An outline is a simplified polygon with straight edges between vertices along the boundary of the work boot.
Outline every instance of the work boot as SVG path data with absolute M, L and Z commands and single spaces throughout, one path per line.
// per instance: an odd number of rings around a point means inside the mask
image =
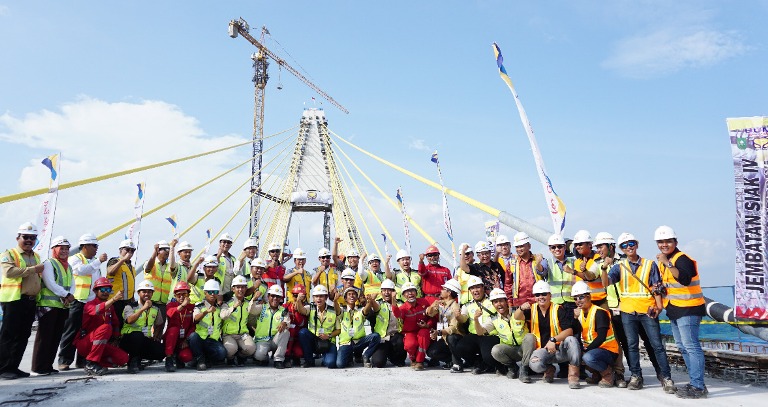
M 370 358 L 366 357 L 364 357 L 363 362 L 364 367 L 368 368 L 372 368 L 372 364 Z
M 284 367 L 287 368 L 292 368 L 293 366 L 293 364 L 292 359 L 286 359 L 284 362 Z
M 554 378 L 555 372 L 555 367 L 551 364 L 550 367 L 549 365 L 544 373 L 543 380 L 548 383 L 552 383 Z
M 238 367 L 244 367 L 245 365 L 245 358 L 238 356 L 236 356 L 235 359 L 235 366 Z
M 461 373 L 463 372 L 463 368 L 462 366 L 458 364 L 453 364 L 450 371 L 452 373 Z
M 675 393 L 678 398 L 691 399 L 707 398 L 708 394 L 708 390 L 706 386 L 702 389 L 696 388 L 689 384 L 686 385 L 686 386 L 678 388 L 677 392 Z
M 140 359 L 137 357 L 131 357 L 128 364 L 127 369 L 127 373 L 131 374 L 135 374 L 139 372 L 139 367 Z
M 614 383 L 616 387 L 621 388 L 625 388 L 627 387 L 627 383 L 625 379 L 624 380 L 624 375 L 614 371 Z
M 285 367 L 285 365 L 283 361 L 274 361 L 274 363 L 273 365 L 275 369 L 284 369 Z
M 678 391 L 672 379 L 668 377 L 663 379 L 662 384 L 664 392 L 670 394 L 674 394 Z
M 613 368 L 609 366 L 604 371 L 600 372 L 602 378 L 598 384 L 602 388 L 610 388 L 614 386 Z
M 587 384 L 594 385 L 598 384 L 601 380 L 601 376 L 599 372 L 598 372 L 594 369 L 588 367 L 587 366 L 586 371 L 590 373 L 585 380 Z
M 301 367 L 306 368 L 316 367 L 315 366 L 315 360 L 313 359 L 308 360 L 310 361 L 304 360 L 302 360 L 301 365 Z
M 568 381 L 570 389 L 581 389 L 580 383 L 579 374 L 579 365 L 568 365 L 567 374 Z
M 639 390 L 643 388 L 643 379 L 642 377 L 633 375 L 631 377 L 627 387 L 630 390 Z
M 424 364 L 420 362 L 416 362 L 414 365 L 413 369 L 416 371 L 423 371 L 424 369 Z
M 227 358 L 225 364 L 225 365 L 230 367 L 234 366 L 234 358 Z
M 510 379 L 517 379 L 519 376 L 519 370 L 511 367 L 507 370 L 506 376 Z
M 527 370 L 523 369 L 520 371 L 519 380 L 523 383 L 529 384 L 533 382 L 532 381 L 531 378 L 528 373 Z
M 204 356 L 200 356 L 196 359 L 197 369 L 199 371 L 203 371 L 207 370 L 208 367 L 207 366 L 206 361 Z
M 167 356 L 165 359 L 165 368 L 167 372 L 175 372 L 176 370 L 176 361 L 175 361 L 173 356 Z
M 509 370 L 507 367 L 502 365 L 503 366 L 497 366 L 495 370 L 496 375 L 499 376 L 506 376 Z
M 103 367 L 96 363 L 91 361 L 87 361 L 84 368 L 85 372 L 90 376 L 101 376 L 107 373 L 107 368 Z

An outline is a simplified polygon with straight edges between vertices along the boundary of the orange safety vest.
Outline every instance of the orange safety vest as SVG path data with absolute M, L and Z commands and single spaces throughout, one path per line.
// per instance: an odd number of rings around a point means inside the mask
M 550 337 L 554 337 L 561 332 L 558 315 L 558 311 L 560 306 L 559 304 L 551 303 L 548 311 L 549 313 Z M 536 338 L 538 348 L 542 347 L 538 324 L 538 303 L 534 303 L 531 308 L 531 318 L 529 330 Z M 556 344 L 560 344 L 559 340 Z
M 651 270 L 653 262 L 642 257 L 640 264 L 635 274 L 636 278 L 631 276 L 631 267 L 627 259 L 623 259 L 618 263 L 621 271 L 619 284 L 621 289 L 620 293 L 621 299 L 619 307 L 622 312 L 629 313 L 637 312 L 642 314 L 647 312 L 649 307 L 655 306 L 655 299 L 648 290 Z M 644 287 L 638 280 L 639 278 L 645 285 Z
M 594 272 L 597 274 L 597 278 L 592 281 L 587 281 L 577 277 L 578 280 L 581 280 L 586 282 L 590 289 L 592 301 L 601 301 L 607 299 L 607 292 L 600 277 L 600 269 Z M 596 253 L 586 261 L 586 270 L 589 270 L 593 268 L 596 262 L 601 257 Z M 578 271 L 581 270 L 581 264 L 585 260 L 582 258 L 577 258 L 574 262 L 574 270 Z
M 680 307 L 693 307 L 705 304 L 703 293 L 701 289 L 697 264 L 695 260 L 691 259 L 694 265 L 694 269 L 696 273 L 688 286 L 684 286 L 677 281 L 667 267 L 663 264 L 659 263 L 658 265 L 661 275 L 663 283 L 667 290 L 667 294 L 664 298 L 664 308 L 670 303 L 675 306 Z M 680 251 L 669 260 L 674 266 L 677 259 L 685 253 Z
M 595 339 L 598 335 L 596 331 L 595 320 L 596 312 L 606 312 L 609 323 L 612 317 L 608 311 L 593 304 L 588 311 L 586 318 L 583 309 L 579 317 L 582 328 L 582 341 L 585 347 L 589 346 Z M 612 324 L 610 322 L 605 341 L 598 347 L 614 353 L 618 353 L 619 346 L 614 334 Z

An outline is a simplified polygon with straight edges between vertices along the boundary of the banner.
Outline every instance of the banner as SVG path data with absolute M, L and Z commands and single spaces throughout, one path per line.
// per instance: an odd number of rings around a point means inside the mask
M 33 250 L 37 253 L 42 261 L 48 259 L 50 255 L 50 247 L 52 236 L 52 231 L 55 215 L 59 183 L 59 177 L 60 171 L 59 167 L 60 159 L 60 154 L 55 154 L 42 160 L 42 164 L 50 170 L 49 191 L 44 197 L 40 207 L 36 221 L 36 225 L 38 228 L 38 239 Z
M 566 210 L 564 203 L 555 191 L 551 181 L 545 169 L 542 157 L 539 150 L 532 126 L 523 107 L 518 95 L 503 65 L 503 58 L 498 45 L 494 42 L 493 47 L 501 79 L 506 83 L 512 93 L 516 103 L 520 118 L 527 134 L 539 176 L 544 192 L 554 229 L 554 233 L 562 235 L 565 226 Z
M 400 209 L 402 214 L 404 231 L 405 241 L 405 249 L 411 256 L 411 246 L 409 229 L 408 222 L 408 217 L 406 211 L 402 193 L 400 186 L 397 190 L 396 197 L 399 203 Z
M 386 235 L 382 233 L 381 235 L 383 239 L 384 243 L 384 247 L 385 257 L 386 258 L 382 259 L 382 262 L 386 262 L 387 261 L 386 257 L 389 256 L 389 252 L 388 247 Z
M 496 239 L 499 234 L 500 228 L 500 224 L 498 220 L 491 221 L 485 221 L 485 232 L 486 240 L 489 244 L 491 251 L 492 256 L 495 256 L 496 250 Z
M 138 250 L 141 222 L 143 215 L 143 208 L 145 192 L 145 183 L 136 184 L 138 189 L 137 196 L 134 205 L 134 209 L 135 221 L 128 229 L 124 238 L 132 240 Z
M 454 271 L 457 267 L 456 256 L 456 252 L 454 240 L 446 195 L 446 188 L 445 188 L 438 157 L 437 150 L 431 155 L 431 161 L 436 164 L 439 180 L 441 185 L 443 217 L 443 224 L 447 235 L 451 243 L 451 259 Z
M 767 223 L 766 208 L 766 179 L 768 164 L 768 117 L 748 117 L 746 118 L 728 118 L 727 122 L 734 165 L 736 208 L 736 261 L 735 302 L 736 318 L 744 318 L 768 320 L 768 284 L 766 284 L 766 272 L 768 265 L 766 230 Z
M 169 217 L 165 219 L 170 223 L 172 230 L 172 235 L 173 239 L 178 239 L 179 237 L 178 226 L 177 219 L 175 214 L 174 214 Z

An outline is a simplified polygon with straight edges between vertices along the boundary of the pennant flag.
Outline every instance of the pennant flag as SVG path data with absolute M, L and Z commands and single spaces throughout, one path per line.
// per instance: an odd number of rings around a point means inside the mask
M 50 248 L 57 201 L 60 169 L 59 171 L 60 154 L 54 154 L 42 160 L 41 163 L 50 170 L 49 190 L 41 203 L 36 220 L 36 224 L 39 228 L 38 239 L 33 249 L 43 261 L 50 257 Z
M 499 72 L 501 78 L 507 85 L 512 93 L 516 103 L 520 118 L 527 134 L 539 176 L 544 192 L 545 197 L 555 233 L 562 235 L 565 226 L 566 216 L 566 211 L 565 204 L 555 191 L 550 178 L 547 174 L 534 134 L 532 126 L 523 107 L 518 95 L 506 70 L 503 64 L 503 58 L 500 49 L 496 43 L 493 43 L 493 47 Z
M 403 223 L 405 239 L 405 248 L 410 255 L 411 251 L 411 246 L 409 228 L 408 223 L 408 219 L 402 194 L 402 189 L 400 186 L 397 190 L 396 197 L 399 203 L 403 219 Z
M 178 227 L 176 215 L 174 214 L 169 217 L 165 219 L 170 223 L 172 228 L 173 238 L 178 239 L 179 237 Z
M 59 161 L 59 154 L 55 154 L 42 160 L 42 164 L 47 167 L 50 171 L 51 175 L 49 186 L 52 190 L 55 185 L 55 189 L 58 189 L 58 175 L 59 169 L 58 171 Z
M 146 186 L 144 182 L 137 184 L 137 194 L 134 205 L 134 210 L 135 220 L 126 233 L 127 239 L 131 239 L 136 247 L 138 248 L 139 244 L 140 228 L 143 215 L 144 198 L 146 190 Z
M 456 258 L 456 252 L 449 211 L 446 193 L 438 157 L 438 153 L 436 150 L 431 157 L 431 161 L 436 164 L 439 179 L 441 186 L 443 210 L 443 218 L 444 228 L 451 243 L 451 258 L 453 265 L 453 269 L 455 270 L 457 265 Z
M 389 256 L 389 253 L 388 248 L 386 235 L 382 233 L 381 235 L 383 239 L 384 243 L 384 246 L 385 256 Z
M 434 163 L 439 165 L 438 154 L 436 150 L 432 155 L 431 157 L 431 161 Z

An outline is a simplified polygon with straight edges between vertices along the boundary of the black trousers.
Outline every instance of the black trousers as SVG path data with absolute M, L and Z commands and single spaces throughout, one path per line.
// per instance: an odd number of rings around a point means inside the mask
M 73 343 L 74 339 L 78 337 L 82 326 L 84 303 L 77 301 L 73 301 L 70 306 L 68 317 L 64 325 L 64 330 L 61 338 L 60 345 L 58 364 L 63 365 L 71 365 L 75 359 L 76 348 Z M 82 360 L 84 365 L 84 357 L 79 355 L 78 361 Z
M 114 302 L 113 307 L 116 314 L 118 318 L 119 324 L 119 330 L 121 330 L 124 323 L 123 311 L 130 301 L 126 300 L 119 300 Z
M 447 337 L 447 343 L 442 338 L 432 342 L 426 353 L 432 360 L 437 360 L 449 364 L 461 365 L 461 358 L 456 355 L 455 349 L 462 336 L 457 334 L 452 334 Z
M 462 337 L 458 343 L 455 349 L 457 356 L 465 360 L 466 362 L 465 366 L 471 366 L 483 368 L 499 368 L 503 369 L 503 366 L 492 357 L 491 352 L 492 347 L 499 343 L 499 336 L 479 336 L 471 333 Z
M 123 335 L 120 341 L 120 347 L 132 358 L 136 357 L 147 360 L 163 360 L 165 356 L 164 347 L 161 342 L 153 340 L 152 338 L 147 337 L 141 332 L 138 331 Z
M 371 357 L 371 363 L 373 367 L 380 368 L 386 367 L 387 359 L 395 366 L 404 366 L 407 355 L 406 351 L 404 349 L 403 335 L 400 333 L 391 334 L 390 340 L 380 343 L 374 352 Z
M 31 370 L 37 373 L 43 373 L 52 371 L 63 330 L 69 313 L 67 309 L 63 308 L 52 308 L 47 312 L 39 317 L 37 331 L 33 347 Z
M 28 340 L 31 334 L 31 328 L 35 318 L 36 306 L 36 302 L 35 297 L 27 296 L 22 295 L 22 299 L 8 302 L 0 303 L 3 311 L 3 323 L 0 329 L 0 373 L 14 372 L 18 369 L 26 349 Z

